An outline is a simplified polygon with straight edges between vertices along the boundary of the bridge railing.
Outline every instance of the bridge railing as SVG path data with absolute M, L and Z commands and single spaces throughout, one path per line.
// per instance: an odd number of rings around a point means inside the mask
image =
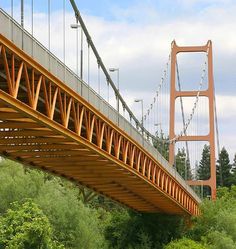
M 177 179 L 181 184 L 196 200 L 200 202 L 199 198 L 193 190 L 178 173 L 158 151 L 152 145 L 149 140 L 145 139 L 139 131 L 126 119 L 121 115 L 105 100 L 83 81 L 59 59 L 54 55 L 44 46 L 39 42 L 28 32 L 24 29 L 14 20 L 4 10 L 0 9 L 0 33 L 10 40 L 12 40 L 14 44 L 22 49 L 27 54 L 35 59 L 35 60 L 68 86 L 84 98 L 110 120 L 137 142 L 159 162 L 171 175 Z
M 64 37 L 65 33 L 69 34 L 68 15 L 70 13 L 70 22 L 75 22 L 75 18 L 76 19 L 81 31 L 81 38 L 83 41 L 85 37 L 86 38 L 84 42 L 81 41 L 80 45 L 82 50 L 83 56 L 79 56 L 85 58 L 85 50 L 83 47 L 91 48 L 90 56 L 88 50 L 86 56 L 91 57 L 95 60 L 96 66 L 100 68 L 102 76 L 107 85 L 110 90 L 110 94 L 116 98 L 116 102 L 118 101 L 121 108 L 119 109 L 123 109 L 126 114 L 125 116 L 128 120 L 139 132 L 143 134 L 144 138 L 148 140 L 152 143 L 153 139 L 156 137 L 148 131 L 143 125 L 141 121 L 136 117 L 125 101 L 114 83 L 97 50 L 90 35 L 84 22 L 74 1 L 64 1 L 64 5 L 62 15 L 64 11 L 64 17 L 62 16 L 59 18 L 64 19 L 64 27 L 59 28 L 64 30 Z M 23 6 L 23 12 L 20 17 L 20 10 L 17 9 L 17 7 L 11 6 L 11 1 L 8 3 L 4 3 L 0 7 L 4 8 L 4 11 L 8 12 L 10 17 L 18 18 L 18 20 L 22 22 L 22 25 L 31 32 L 34 28 L 34 33 L 37 33 L 33 21 L 34 16 L 33 5 L 37 5 L 32 0 L 31 5 Z M 53 4 L 48 3 L 48 6 L 44 9 L 45 18 L 48 19 L 45 23 L 45 36 L 43 40 L 39 37 L 42 41 L 43 44 L 46 44 L 44 48 L 50 51 L 54 49 L 51 45 L 52 33 L 50 36 L 51 24 L 51 5 Z M 86 93 L 82 96 L 86 98 L 86 94 L 89 96 L 87 87 L 93 84 L 89 79 L 87 83 L 83 82 L 86 87 L 83 89 Z M 84 70 L 89 73 L 89 68 L 85 68 L 85 63 L 79 62 L 84 65 L 82 67 L 80 64 L 83 77 L 79 79 L 81 83 L 84 78 Z M 27 47 L 28 52 L 33 51 L 37 45 L 34 39 L 34 45 L 28 46 Z M 67 76 L 67 70 L 72 71 L 68 67 L 64 67 L 64 71 L 60 70 L 60 73 Z M 68 53 L 65 49 L 66 37 L 60 38 L 64 41 L 64 49 L 62 46 L 61 50 L 65 50 L 63 53 Z M 12 27 L 9 27 L 14 39 L 16 38 L 16 34 Z M 77 92 L 81 94 L 83 84 L 77 87 Z M 24 45 L 23 40 L 26 38 L 23 38 L 23 33 L 19 38 L 19 42 L 22 42 L 22 46 Z M 26 20 L 32 18 L 32 27 L 30 27 L 30 24 L 25 21 Z M 19 1 L 15 1 L 14 4 L 19 6 L 23 3 Z M 32 6 L 32 12 L 31 14 L 26 11 L 24 12 L 25 9 L 30 9 Z M 74 51 L 72 60 L 76 58 L 75 48 L 71 48 L 75 50 Z M 65 54 L 63 60 L 63 65 L 68 63 L 65 58 Z M 73 11 L 76 17 L 71 19 Z M 49 66 L 53 68 L 53 63 L 51 61 Z M 76 85 L 76 82 L 70 81 L 71 83 Z M 86 46 L 82 45 L 82 43 L 86 43 Z M 27 31 L 28 35 L 31 34 Z M 71 36 L 70 39 L 74 39 Z M 79 45 L 77 44 L 77 50 Z M 92 65 L 88 66 L 86 67 L 91 67 Z M 64 82 L 68 82 L 65 79 Z M 69 2 L 71 2 L 71 6 Z M 35 8 L 38 6 L 34 6 Z M 92 62 L 92 58 L 90 59 Z M 47 63 L 46 61 L 43 63 Z M 20 25 L 17 26 L 21 27 Z M 77 38 L 78 40 L 78 33 Z
M 135 128 L 131 123 L 115 110 L 112 106 L 90 87 L 89 87 L 87 83 L 80 79 L 76 73 L 75 73 L 68 67 L 58 58 L 53 54 L 43 45 L 32 36 L 28 31 L 24 29 L 2 9 L 0 9 L 1 15 L 0 17 L 1 25 L 2 23 L 0 32 L 6 37 L 11 40 L 15 45 L 19 47 L 35 60 L 49 71 L 55 76 L 62 81 L 81 96 L 85 99 L 114 123 L 118 126 L 133 138 L 140 144 L 148 146 L 151 140 L 146 140 L 145 137 L 140 136 L 140 131 Z

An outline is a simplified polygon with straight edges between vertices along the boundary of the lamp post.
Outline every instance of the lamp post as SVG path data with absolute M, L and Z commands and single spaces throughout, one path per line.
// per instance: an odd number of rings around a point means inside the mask
M 73 29 L 76 29 L 76 73 L 78 77 L 79 72 L 77 71 L 79 71 L 78 68 L 79 67 L 78 64 L 78 29 L 80 26 L 78 23 L 78 21 L 76 24 L 72 24 L 69 26 Z M 78 81 L 77 83 L 77 94 L 79 89 L 78 85 Z
M 24 28 L 24 0 L 21 0 L 21 27 Z
M 78 29 L 80 26 L 77 22 L 76 24 L 72 24 L 69 26 L 73 29 L 76 29 L 76 72 L 78 76 Z
M 137 103 L 140 102 L 141 104 L 141 112 L 142 110 L 141 122 L 142 128 L 141 126 L 142 132 L 142 137 L 143 135 L 143 99 L 136 99 L 133 101 Z
M 71 26 L 69 26 L 73 29 L 76 29 L 76 55 L 77 53 L 76 60 L 77 74 L 78 76 L 78 67 L 79 69 L 78 60 L 78 28 L 82 26 L 79 25 L 78 23 L 78 20 L 76 20 L 76 24 L 71 24 Z M 81 44 L 80 53 L 80 77 L 82 81 L 83 79 L 83 32 L 82 27 L 81 29 L 81 42 L 80 46 Z
M 157 127 L 156 135 L 157 143 L 157 148 L 156 149 L 158 150 L 158 146 L 160 146 L 160 150 L 159 153 L 160 151 L 161 155 L 163 155 L 163 142 L 162 131 L 162 127 L 161 123 L 155 123 L 154 126 Z M 158 126 L 160 126 L 160 145 L 159 143 L 158 130 Z
M 117 72 L 117 89 L 119 93 L 119 68 L 109 68 L 109 71 L 112 72 Z M 117 110 L 119 114 L 119 99 L 117 95 Z

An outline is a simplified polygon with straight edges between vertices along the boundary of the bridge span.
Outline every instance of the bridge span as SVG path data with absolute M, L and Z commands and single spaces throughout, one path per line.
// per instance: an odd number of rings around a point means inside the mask
M 140 133 L 124 118 L 81 80 L 61 62 L 28 33 L 9 16 L 1 10 L 0 17 L 0 120 L 0 152 L 3 156 L 20 162 L 26 165 L 53 173 L 77 182 L 94 190 L 135 210 L 145 212 L 160 212 L 185 215 L 198 215 L 200 199 L 176 171 Z M 12 34 L 10 27 L 14 30 Z

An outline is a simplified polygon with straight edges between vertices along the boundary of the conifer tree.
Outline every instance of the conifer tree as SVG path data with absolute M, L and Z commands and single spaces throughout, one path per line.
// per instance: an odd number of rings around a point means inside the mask
M 169 143 L 167 142 L 169 139 L 169 137 L 166 137 L 163 132 L 162 130 L 159 135 L 157 132 L 156 136 L 156 140 L 153 140 L 153 145 L 160 153 L 167 161 L 169 157 Z
M 186 153 L 184 148 L 180 149 L 179 147 L 175 159 L 176 168 L 178 172 L 184 179 L 188 180 L 192 179 L 192 177 L 190 168 L 190 164 L 186 157 Z
M 235 153 L 232 166 L 232 173 L 235 174 L 236 174 L 236 153 Z
M 234 156 L 231 172 L 232 176 L 232 183 L 231 181 L 232 185 L 236 185 L 236 152 Z
M 202 157 L 199 163 L 197 173 L 197 179 L 200 180 L 206 180 L 210 178 L 210 146 L 205 144 L 202 153 Z M 199 190 L 202 197 L 207 197 L 209 194 L 210 196 L 210 191 L 209 187 L 205 186 L 201 186 L 200 188 L 199 186 Z
M 219 158 L 217 162 L 217 185 L 219 186 L 223 186 L 230 187 L 232 183 L 232 176 L 231 171 L 232 165 L 230 164 L 229 155 L 225 147 L 223 147 L 220 153 Z
M 197 172 L 197 178 L 200 180 L 205 180 L 209 179 L 210 175 L 210 146 L 205 144 L 202 153 L 202 157 L 199 163 L 198 169 Z

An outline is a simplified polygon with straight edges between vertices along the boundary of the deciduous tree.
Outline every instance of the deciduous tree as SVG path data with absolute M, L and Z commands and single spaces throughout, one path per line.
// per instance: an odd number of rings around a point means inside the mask
M 11 208 L 7 210 L 6 214 L 0 217 L 0 248 L 17 249 L 30 249 L 34 248 L 47 249 L 62 249 L 65 247 L 63 245 L 57 242 L 52 239 L 52 228 L 47 217 L 31 199 L 22 204 L 17 203 L 19 202 L 14 202 Z

